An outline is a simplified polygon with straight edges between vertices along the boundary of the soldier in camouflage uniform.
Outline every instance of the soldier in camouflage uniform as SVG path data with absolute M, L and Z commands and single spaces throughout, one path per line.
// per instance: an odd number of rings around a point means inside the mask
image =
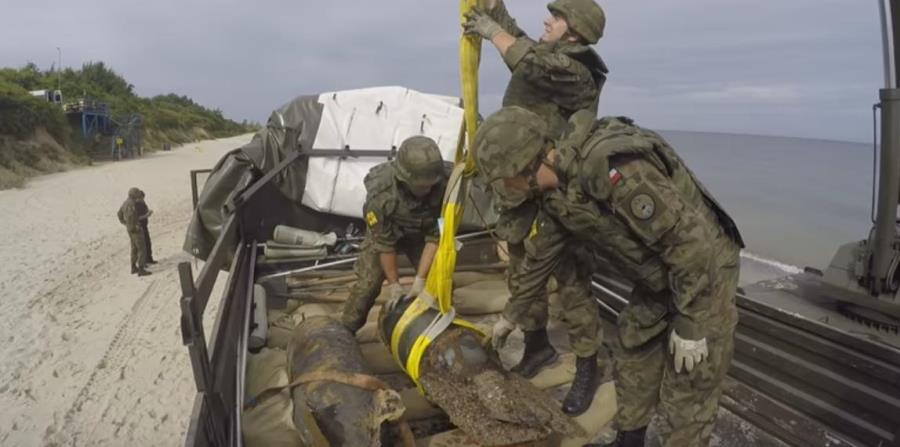
M 131 273 L 140 276 L 146 276 L 152 274 L 146 270 L 146 253 L 144 233 L 140 223 L 136 205 L 140 197 L 141 191 L 137 188 L 130 188 L 128 192 L 128 197 L 121 206 L 117 213 L 119 221 L 125 226 L 129 236 L 130 242 L 130 255 Z
M 602 36 L 605 25 L 605 13 L 593 0 L 555 0 L 547 6 L 551 15 L 545 22 L 545 32 L 538 42 L 531 39 L 519 28 L 501 0 L 486 0 L 486 11 L 473 10 L 464 26 L 467 33 L 480 35 L 496 46 L 511 72 L 511 78 L 503 98 L 503 106 L 520 106 L 535 112 L 551 124 L 552 135 L 557 138 L 563 132 L 568 118 L 577 111 L 587 109 L 596 115 L 600 92 L 606 80 L 607 67 L 590 45 L 597 43 Z M 499 348 L 506 336 L 517 325 L 525 332 L 525 349 L 522 360 L 511 370 L 532 378 L 544 366 L 554 361 L 557 355 L 546 334 L 547 298 L 545 290 L 530 303 L 525 303 L 516 293 L 518 276 L 525 254 L 525 239 L 535 219 L 536 207 L 522 203 L 528 199 L 528 193 L 507 192 L 496 197 L 500 214 L 496 227 L 498 237 L 507 242 L 510 261 L 507 276 L 512 299 L 511 308 L 532 309 L 528 312 L 505 312 L 507 319 L 501 319 L 495 327 L 495 348 Z M 576 387 L 570 393 L 562 409 L 570 414 L 578 414 L 589 406 L 593 391 Z M 568 300 L 581 300 L 586 293 L 563 287 L 560 296 L 565 306 L 577 309 L 589 304 L 582 302 L 568 303 Z M 600 324 L 598 320 L 581 327 L 569 324 L 570 338 L 578 339 Z M 593 347 L 580 343 L 572 344 L 583 348 L 575 353 L 583 357 L 594 357 L 599 344 L 597 337 L 593 336 Z M 543 233 L 529 236 L 529 241 L 540 246 Z M 557 267 L 564 268 L 575 260 L 568 260 Z M 596 311 L 585 313 L 596 320 Z M 495 184 L 493 189 L 503 189 L 503 184 Z M 581 375 L 589 374 L 588 370 L 582 370 Z
M 372 168 L 364 180 L 367 196 L 363 211 L 367 227 L 367 234 L 361 246 L 361 252 L 354 268 L 358 278 L 343 309 L 342 323 L 354 333 L 364 325 L 369 312 L 381 290 L 384 279 L 388 281 L 389 298 L 394 301 L 406 296 L 416 296 L 424 289 L 424 282 L 437 249 L 439 234 L 437 220 L 440 214 L 446 181 L 444 165 L 438 146 L 431 138 L 414 135 L 403 142 L 394 161 L 383 163 Z M 397 251 L 402 251 L 417 269 L 413 285 L 405 293 L 398 281 Z
M 153 213 L 146 202 L 146 195 L 144 191 L 140 189 L 138 198 L 134 206 L 139 217 L 139 221 L 142 231 L 145 243 L 144 244 L 146 256 L 146 264 L 157 264 L 157 261 L 153 257 L 152 242 L 149 231 L 149 218 Z
M 697 179 L 670 146 L 656 133 L 640 128 L 626 118 L 606 118 L 596 121 L 590 113 L 576 113 L 570 120 L 572 131 L 566 139 L 553 142 L 547 124 L 537 115 L 520 107 L 504 108 L 487 119 L 476 135 L 475 151 L 479 170 L 492 181 L 502 181 L 509 190 L 536 190 L 541 211 L 561 228 L 560 243 L 574 241 L 589 248 L 635 285 L 628 305 L 619 316 L 616 358 L 617 422 L 620 432 L 615 445 L 643 445 L 645 430 L 655 410 L 661 416 L 659 432 L 665 446 L 707 445 L 712 430 L 722 386 L 733 353 L 733 335 L 737 320 L 735 298 L 739 269 L 739 253 L 744 244 L 733 221 Z M 520 288 L 519 295 L 540 294 L 539 288 Z M 532 261 L 526 257 L 526 270 Z

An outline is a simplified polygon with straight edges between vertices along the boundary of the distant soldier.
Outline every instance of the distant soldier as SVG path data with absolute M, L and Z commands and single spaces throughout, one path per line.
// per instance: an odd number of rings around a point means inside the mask
M 139 220 L 144 236 L 146 252 L 146 264 L 155 264 L 158 262 L 154 260 L 152 253 L 152 244 L 148 226 L 148 221 L 153 212 L 148 206 L 146 202 L 146 196 L 144 191 L 140 190 L 139 196 L 135 205 Z
M 529 38 L 509 14 L 502 0 L 485 0 L 486 12 L 473 11 L 464 26 L 467 33 L 479 35 L 488 40 L 497 48 L 512 74 L 503 98 L 503 106 L 521 106 L 539 115 L 550 125 L 550 135 L 556 139 L 563 133 L 568 119 L 578 110 L 587 110 L 596 115 L 601 91 L 608 72 L 606 65 L 592 47 L 602 37 L 606 21 L 603 9 L 594 0 L 555 0 L 547 5 L 551 16 L 544 21 L 545 31 L 538 41 Z M 546 288 L 529 303 L 516 298 L 519 278 L 529 281 L 533 279 L 519 276 L 527 246 L 545 246 L 546 231 L 535 234 L 532 223 L 536 221 L 537 207 L 526 200 L 534 193 L 530 191 L 506 191 L 495 197 L 500 213 L 496 227 L 498 236 L 507 243 L 510 256 L 508 282 L 512 298 L 504 315 L 493 328 L 495 348 L 499 348 L 505 338 L 516 326 L 524 331 L 525 348 L 522 358 L 511 370 L 527 377 L 532 377 L 558 357 L 547 335 L 547 297 Z M 599 326 L 599 317 L 589 296 L 589 278 L 568 277 L 560 282 L 560 303 L 567 309 L 581 309 L 581 317 L 567 322 L 573 347 L 579 359 L 576 380 L 565 400 L 563 410 L 569 414 L 579 414 L 588 408 L 593 396 L 593 385 L 596 372 L 596 353 L 601 341 L 596 333 Z M 573 272 L 565 268 L 576 260 L 568 259 L 563 263 L 553 262 L 538 269 L 560 269 L 566 275 Z M 491 185 L 494 190 L 502 190 L 504 185 L 495 183 Z M 574 253 L 565 249 L 560 256 L 570 257 Z M 568 313 L 574 318 L 577 312 Z
M 437 220 L 440 214 L 446 181 L 443 160 L 437 144 L 429 137 L 416 136 L 406 139 L 400 146 L 396 159 L 373 167 L 364 180 L 367 196 L 363 211 L 367 231 L 355 269 L 358 278 L 343 309 L 342 323 L 354 333 L 364 325 L 368 314 L 382 288 L 382 283 L 387 279 L 387 290 L 392 301 L 407 296 L 416 296 L 423 290 L 425 280 L 438 247 L 439 235 Z M 398 281 L 397 251 L 402 251 L 417 269 L 413 285 L 405 292 Z
M 506 107 L 488 118 L 478 131 L 474 147 L 479 170 L 491 181 L 504 182 L 507 191 L 535 191 L 544 218 L 551 219 L 559 232 L 557 244 L 575 243 L 588 247 L 634 286 L 628 305 L 619 315 L 615 368 L 618 412 L 615 420 L 619 430 L 615 446 L 643 446 L 646 428 L 655 412 L 660 414 L 659 432 L 664 446 L 707 445 L 713 428 L 723 381 L 732 358 L 734 329 L 737 323 L 735 296 L 739 272 L 739 253 L 744 244 L 735 224 L 661 136 L 637 126 L 628 118 L 606 118 L 596 121 L 590 112 L 574 114 L 569 123 L 575 134 L 563 142 L 554 141 L 543 118 L 520 107 Z M 518 290 L 519 296 L 540 295 L 539 281 Z M 531 265 L 541 264 L 528 255 L 524 262 L 526 274 Z
M 139 221 L 139 217 L 136 208 L 136 204 L 140 196 L 140 190 L 134 187 L 129 189 L 127 198 L 118 211 L 118 219 L 126 228 L 130 241 L 131 273 L 140 276 L 146 276 L 151 274 L 146 268 L 146 253 L 144 235 Z

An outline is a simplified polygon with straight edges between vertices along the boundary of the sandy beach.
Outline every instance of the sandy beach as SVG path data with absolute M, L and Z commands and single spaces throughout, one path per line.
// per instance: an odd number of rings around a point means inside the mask
M 0 341 L 0 445 L 19 446 L 59 445 L 177 445 L 183 442 L 195 391 L 187 350 L 181 345 L 177 263 L 192 260 L 181 249 L 185 230 L 192 211 L 189 170 L 211 168 L 226 152 L 249 141 L 251 134 L 238 137 L 187 144 L 170 152 L 156 152 L 138 160 L 108 163 L 33 179 L 22 189 L 0 191 Z M 160 263 L 149 268 L 154 275 L 141 278 L 130 274 L 128 236 L 115 215 L 131 185 L 143 189 L 153 213 L 150 222 L 154 256 Z M 214 315 L 215 298 L 206 314 Z

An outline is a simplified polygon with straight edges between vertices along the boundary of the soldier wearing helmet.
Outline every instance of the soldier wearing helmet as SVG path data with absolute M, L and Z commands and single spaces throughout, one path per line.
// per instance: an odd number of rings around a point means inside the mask
M 118 219 L 126 228 L 130 241 L 130 255 L 131 273 L 140 276 L 146 276 L 151 274 L 146 268 L 147 259 L 146 254 L 147 252 L 144 231 L 140 223 L 140 216 L 137 210 L 137 202 L 141 199 L 142 193 L 140 189 L 133 187 L 128 190 L 127 198 L 120 207 L 117 213 Z
M 437 144 L 430 138 L 423 136 L 413 136 L 402 142 L 395 160 L 380 164 L 372 168 L 364 180 L 367 196 L 363 211 L 367 231 L 355 269 L 358 278 L 343 309 L 342 323 L 354 333 L 364 325 L 369 312 L 382 288 L 382 283 L 387 279 L 386 290 L 391 300 L 418 295 L 424 287 L 424 281 L 436 252 L 439 235 L 437 220 L 440 214 L 446 179 L 445 166 Z M 405 292 L 399 282 L 397 263 L 397 251 L 403 252 L 417 269 L 413 285 Z
M 480 35 L 496 46 L 512 75 L 503 98 L 503 106 L 521 106 L 539 114 L 551 123 L 551 131 L 558 134 L 569 117 L 578 110 L 587 109 L 597 111 L 600 92 L 605 82 L 608 69 L 600 57 L 590 46 L 597 43 L 603 34 L 606 19 L 602 8 L 592 0 L 555 0 L 547 6 L 551 15 L 544 21 L 545 31 L 538 41 L 534 41 L 523 32 L 509 14 L 502 0 L 486 0 L 486 11 L 474 10 L 468 14 L 468 19 L 464 25 L 466 33 Z
M 542 117 L 523 108 L 504 108 L 487 119 L 477 133 L 474 147 L 479 171 L 491 181 L 502 182 L 509 191 L 532 191 L 540 210 L 539 218 L 552 223 L 560 232 L 558 244 L 576 241 L 634 285 L 628 305 L 618 316 L 618 336 L 611 341 L 614 348 L 619 434 L 615 445 L 643 445 L 645 430 L 655 410 L 660 416 L 659 432 L 663 445 L 707 445 L 733 350 L 733 335 L 737 320 L 735 296 L 739 271 L 739 253 L 744 244 L 734 222 L 685 165 L 668 143 L 654 132 L 639 127 L 627 118 L 604 118 L 596 121 L 590 112 L 573 114 L 568 127 L 574 129 L 563 139 L 553 140 Z M 514 299 L 526 300 L 541 293 L 539 280 L 523 281 Z M 524 262 L 527 272 L 549 261 L 538 256 L 528 256 Z

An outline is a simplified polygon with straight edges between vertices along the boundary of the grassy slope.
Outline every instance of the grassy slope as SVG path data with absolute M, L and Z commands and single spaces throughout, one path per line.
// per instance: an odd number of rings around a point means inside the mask
M 25 178 L 42 173 L 59 171 L 71 165 L 90 163 L 90 154 L 105 153 L 108 145 L 97 141 L 85 141 L 80 138 L 80 132 L 67 124 L 65 116 L 58 107 L 29 96 L 29 90 L 57 89 L 57 73 L 38 70 L 32 63 L 18 69 L 0 68 L 0 189 L 21 186 Z M 223 117 L 221 111 L 207 109 L 187 97 L 171 94 L 145 98 L 137 96 L 132 85 L 101 62 L 85 64 L 80 70 L 65 69 L 61 74 L 61 86 L 67 102 L 84 97 L 107 103 L 114 118 L 132 113 L 140 113 L 143 124 L 143 146 L 145 150 L 157 149 L 165 143 L 177 144 L 207 138 L 219 138 L 254 131 L 256 126 L 235 122 Z

